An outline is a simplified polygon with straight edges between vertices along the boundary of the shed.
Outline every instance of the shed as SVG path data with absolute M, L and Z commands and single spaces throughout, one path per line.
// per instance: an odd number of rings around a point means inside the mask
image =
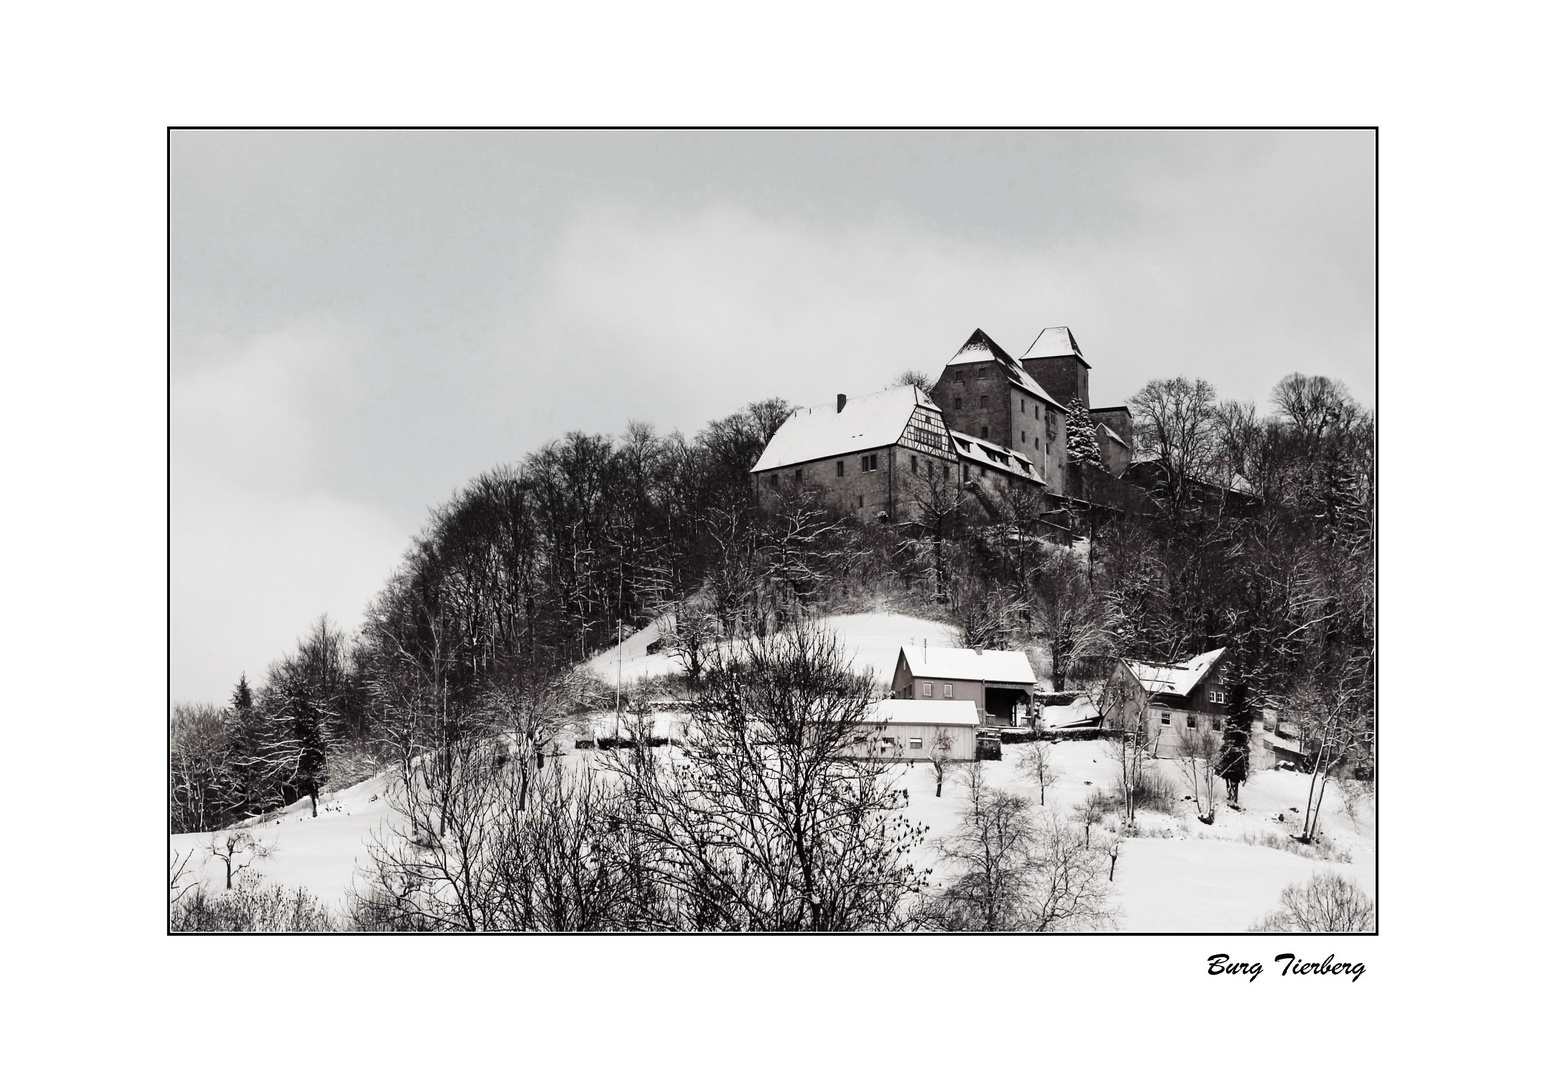
M 945 737 L 948 744 L 948 761 L 969 761 L 974 759 L 976 731 L 981 721 L 974 702 L 966 700 L 921 700 L 887 699 L 873 703 L 869 710 L 856 737 L 855 745 L 878 756 L 901 758 L 905 760 L 929 760 L 935 751 L 938 739 Z

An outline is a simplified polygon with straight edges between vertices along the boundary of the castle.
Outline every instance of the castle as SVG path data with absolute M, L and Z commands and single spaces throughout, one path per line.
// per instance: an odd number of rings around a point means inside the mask
M 841 393 L 832 404 L 799 408 L 779 427 L 752 470 L 760 500 L 807 487 L 819 488 L 836 505 L 870 521 L 905 522 L 952 489 L 970 490 L 988 508 L 1007 498 L 1030 496 L 1045 510 L 1060 510 L 1069 500 L 1127 508 L 1135 492 L 1118 481 L 1132 464 L 1132 415 L 1125 405 L 1094 409 L 1089 402 L 1088 365 L 1069 327 L 1046 327 L 1017 360 L 978 327 L 947 363 L 929 393 L 914 386 L 901 386 L 852 399 Z M 1067 459 L 1069 409 L 1087 417 L 1099 449 L 1102 468 Z

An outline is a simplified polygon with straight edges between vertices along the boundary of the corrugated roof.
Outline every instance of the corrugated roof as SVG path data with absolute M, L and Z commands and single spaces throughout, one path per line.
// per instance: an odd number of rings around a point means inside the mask
M 1149 693 L 1163 693 L 1186 697 L 1191 692 L 1226 650 L 1220 648 L 1191 658 L 1183 663 L 1167 665 L 1157 665 L 1142 661 L 1123 659 L 1127 667 Z
M 970 680 L 974 681 L 1033 684 L 1036 680 L 1027 656 L 1022 652 L 993 650 L 976 651 L 971 649 L 912 647 L 900 651 L 907 661 L 910 673 L 914 678 Z
M 940 411 L 928 396 L 913 386 L 905 386 L 847 399 L 844 410 L 838 410 L 836 402 L 797 409 L 778 429 L 751 471 L 755 473 L 824 458 L 844 456 L 892 445 L 900 439 L 917 406 L 923 407 L 940 416 Z
M 1081 351 L 1067 326 L 1044 328 L 1020 359 L 1032 359 L 1065 356 L 1076 356 L 1079 360 L 1083 359 Z
M 978 709 L 973 701 L 949 700 L 944 699 L 930 700 L 887 699 L 873 703 L 868 709 L 864 724 L 910 724 L 978 727 L 980 723 Z

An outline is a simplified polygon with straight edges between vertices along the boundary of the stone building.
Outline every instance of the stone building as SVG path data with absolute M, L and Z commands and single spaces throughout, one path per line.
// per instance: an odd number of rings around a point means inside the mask
M 1116 482 L 1131 465 L 1131 417 L 1124 405 L 1092 411 L 1088 403 L 1088 365 L 1068 327 L 1045 328 L 1019 361 L 978 327 L 944 366 L 929 394 L 910 386 L 852 398 L 841 392 L 831 404 L 797 408 L 778 430 L 752 470 L 760 499 L 810 488 L 821 489 L 835 505 L 865 520 L 900 522 L 915 519 L 917 501 L 936 494 L 937 485 L 954 484 L 971 491 L 989 511 L 1004 489 L 1026 489 L 1038 495 L 1047 510 L 1061 510 L 1068 497 L 1139 513 L 1148 501 Z M 1105 469 L 1066 460 L 1068 407 L 1074 399 L 1090 410 Z

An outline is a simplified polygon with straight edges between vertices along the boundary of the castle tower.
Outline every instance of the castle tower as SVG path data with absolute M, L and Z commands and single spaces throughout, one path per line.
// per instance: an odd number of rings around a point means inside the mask
M 1045 328 L 1020 359 L 1023 369 L 1054 398 L 1068 407 L 1074 398 L 1080 398 L 1084 409 L 1090 408 L 1088 381 L 1089 364 L 1084 360 L 1075 338 L 1067 326 Z

